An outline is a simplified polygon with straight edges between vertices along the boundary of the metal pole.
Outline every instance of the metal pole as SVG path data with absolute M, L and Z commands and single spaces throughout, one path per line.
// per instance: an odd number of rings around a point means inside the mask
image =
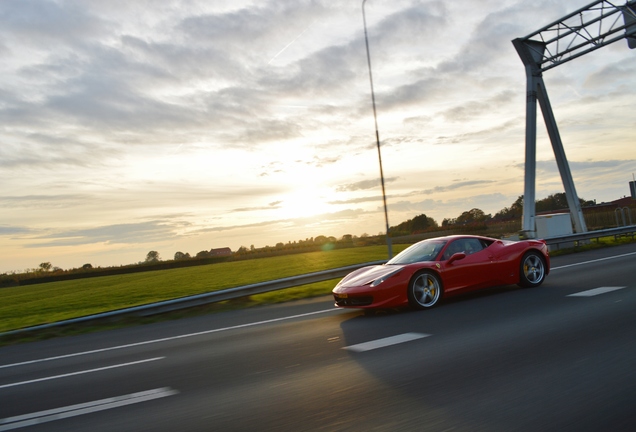
M 524 238 L 536 238 L 536 211 L 535 207 L 536 161 L 536 130 L 537 98 L 535 77 L 532 68 L 529 64 L 526 68 L 527 83 L 526 102 L 526 132 L 525 155 L 524 188 L 522 225 L 522 233 Z
M 385 185 L 382 163 L 379 133 L 378 128 L 376 107 L 373 84 L 371 62 L 368 38 L 367 31 L 365 11 L 364 8 L 366 0 L 362 0 L 362 10 L 365 39 L 370 83 L 373 111 L 375 126 L 375 131 L 377 147 L 379 163 L 382 192 L 386 229 L 386 237 L 389 259 L 393 257 L 391 239 L 389 231 L 388 211 L 386 198 Z
M 522 230 L 520 234 L 527 238 L 536 238 L 536 208 L 535 204 L 536 156 L 536 126 L 537 104 L 537 82 L 540 78 L 542 73 L 538 64 L 542 57 L 545 50 L 544 42 L 525 41 L 518 38 L 512 41 L 525 67 L 526 75 L 526 136 L 525 159 L 524 188 L 523 207 Z

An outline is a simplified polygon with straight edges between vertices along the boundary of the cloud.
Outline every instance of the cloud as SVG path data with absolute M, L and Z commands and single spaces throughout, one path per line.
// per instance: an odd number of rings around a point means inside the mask
M 84 40 L 93 39 L 97 36 L 105 34 L 110 28 L 106 21 L 90 13 L 88 9 L 81 7 L 70 2 L 63 2 L 28 0 L 9 0 L 4 2 L 0 11 L 0 20 L 3 24 L 1 32 L 8 36 L 12 36 L 19 40 L 21 44 L 27 44 L 37 50 L 43 50 L 57 43 L 73 43 Z
M 585 171 L 591 173 L 609 172 L 622 171 L 628 173 L 630 168 L 634 168 L 636 165 L 636 159 L 632 159 L 630 160 L 601 160 L 595 161 L 591 160 L 583 161 L 568 161 L 568 164 L 572 171 L 576 172 L 581 171 Z M 536 165 L 537 171 L 548 174 L 558 174 L 558 167 L 555 160 L 537 160 Z M 524 164 L 518 164 L 518 168 L 523 168 Z
M 339 192 L 343 192 L 363 190 L 373 189 L 377 188 L 381 186 L 379 177 L 376 179 L 364 180 L 339 186 L 335 189 Z M 395 181 L 400 177 L 389 177 L 385 179 L 385 183 L 390 183 Z
M 148 244 L 176 237 L 176 229 L 183 226 L 180 224 L 163 220 L 156 220 L 145 222 L 113 225 L 83 229 L 58 231 L 51 234 L 37 236 L 32 240 L 45 240 L 38 242 L 31 243 L 26 247 L 35 248 L 61 246 L 73 246 L 93 244 L 97 243 L 116 244 Z
M 447 145 L 469 143 L 473 143 L 479 140 L 489 139 L 489 145 L 494 145 L 494 138 L 501 134 L 507 134 L 507 139 L 500 144 L 509 146 L 512 136 L 517 136 L 522 132 L 522 127 L 520 124 L 519 119 L 514 119 L 501 123 L 492 125 L 491 127 L 467 132 L 462 132 L 451 135 L 440 135 L 435 138 L 435 145 Z M 516 134 L 512 135 L 512 132 L 516 132 Z
M 610 64 L 605 65 L 598 70 L 591 74 L 585 79 L 584 86 L 587 88 L 599 91 L 605 91 L 610 90 L 614 87 L 607 83 L 616 82 L 629 83 L 636 74 L 636 67 L 632 59 L 626 58 Z
M 453 122 L 464 122 L 489 115 L 499 110 L 500 106 L 505 106 L 513 100 L 515 93 L 509 90 L 507 90 L 496 94 L 490 98 L 484 99 L 477 101 L 469 101 L 439 113 L 446 121 Z
M 438 186 L 433 188 L 411 192 L 409 195 L 429 195 L 437 193 L 446 192 L 455 190 L 464 189 L 476 186 L 482 186 L 494 183 L 494 180 L 466 180 L 464 181 L 457 181 L 452 184 L 443 186 Z
M 33 230 L 25 227 L 13 226 L 0 225 L 0 236 L 6 236 L 21 235 L 28 234 L 33 232 Z
M 305 163 L 308 165 L 312 166 L 316 168 L 320 168 L 337 163 L 341 158 L 339 156 L 335 156 L 327 157 L 329 156 L 322 157 L 318 156 L 314 156 L 312 160 Z
M 248 212 L 264 210 L 272 210 L 279 209 L 281 208 L 280 204 L 282 204 L 282 201 L 275 201 L 266 206 L 254 207 L 248 207 L 232 209 L 231 213 L 238 212 Z
M 382 201 L 382 195 L 376 196 L 370 196 L 340 200 L 333 200 L 327 203 L 335 205 L 352 204 L 358 204 L 368 202 Z
M 336 212 L 325 213 L 308 217 L 288 219 L 280 219 L 263 221 L 255 223 L 204 228 L 196 232 L 200 233 L 215 232 L 221 232 L 241 229 L 254 228 L 259 228 L 278 225 L 292 226 L 297 226 L 301 227 L 318 221 L 322 224 L 327 224 L 333 222 L 341 222 L 347 220 L 354 220 L 366 213 L 363 209 L 349 209 Z
M 433 188 L 422 190 L 416 190 L 401 194 L 387 194 L 387 200 L 392 208 L 396 204 L 395 200 L 402 198 L 409 198 L 414 196 L 431 195 L 457 190 L 461 190 L 476 186 L 482 186 L 494 183 L 494 180 L 471 180 L 469 181 L 457 181 L 452 184 L 443 186 L 438 186 Z M 334 200 L 328 202 L 331 204 L 338 205 L 359 204 L 367 202 L 383 201 L 381 195 L 376 196 L 372 196 L 358 197 L 341 200 Z M 360 184 L 364 186 L 367 181 L 353 184 L 353 186 Z M 361 188 L 359 189 L 345 189 L 348 190 L 362 190 Z M 408 201 L 400 201 L 404 204 Z M 397 180 L 397 177 L 392 179 L 393 180 Z
M 29 208 L 45 208 L 66 207 L 84 201 L 89 198 L 89 195 L 83 194 L 53 194 L 49 195 L 37 195 L 15 196 L 0 196 L 0 203 L 5 206 L 9 206 L 12 208 L 28 209 Z

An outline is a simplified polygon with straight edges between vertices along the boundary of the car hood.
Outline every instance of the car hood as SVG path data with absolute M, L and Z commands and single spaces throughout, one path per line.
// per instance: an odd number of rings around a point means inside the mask
M 363 286 L 368 284 L 379 278 L 398 271 L 404 268 L 404 265 L 377 265 L 375 266 L 370 266 L 359 269 L 349 274 L 338 283 L 337 287 L 342 287 Z

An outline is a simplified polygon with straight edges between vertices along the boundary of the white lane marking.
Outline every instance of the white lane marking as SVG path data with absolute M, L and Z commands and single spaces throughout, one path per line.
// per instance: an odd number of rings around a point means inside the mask
M 431 336 L 430 334 L 414 333 L 406 333 L 403 334 L 367 342 L 349 346 L 341 348 L 343 349 L 356 352 L 362 352 L 393 345 L 402 343 L 427 337 Z
M 132 362 L 119 364 L 98 368 L 58 375 L 46 377 L 25 381 L 2 385 L 0 385 L 0 389 L 18 386 L 28 384 L 45 381 L 79 375 L 95 372 L 111 369 L 129 366 L 144 363 L 160 360 L 166 357 L 158 357 Z
M 165 387 L 136 393 L 79 404 L 12 417 L 0 419 L 0 431 L 6 431 L 62 419 L 133 404 L 178 394 L 178 391 Z
M 554 267 L 550 269 L 551 271 L 566 268 L 571 267 L 588 264 L 612 259 L 625 257 L 627 256 L 636 255 L 636 252 L 631 252 L 633 253 L 628 253 L 614 256 L 610 257 L 601 258 L 593 260 L 577 263 L 567 265 L 563 265 L 558 267 Z
M 568 295 L 568 297 L 589 297 L 598 295 L 626 288 L 626 286 L 622 286 L 618 287 L 601 287 L 593 289 L 572 294 Z
M 343 312 L 343 309 L 334 308 L 302 314 L 285 317 L 233 326 L 222 328 L 175 336 L 145 341 L 123 345 L 63 355 L 33 360 L 3 365 L 0 365 L 0 369 L 56 360 L 73 357 L 93 354 L 139 346 L 198 336 L 202 335 L 255 326 L 276 322 L 302 317 L 329 312 Z

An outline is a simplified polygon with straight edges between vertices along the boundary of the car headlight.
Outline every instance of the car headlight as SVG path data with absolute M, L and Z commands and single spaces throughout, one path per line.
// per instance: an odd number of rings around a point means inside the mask
M 402 271 L 402 268 L 387 274 L 373 281 L 370 285 L 370 287 L 375 287 L 379 285 L 385 281 L 389 278 L 397 274 L 401 271 Z

